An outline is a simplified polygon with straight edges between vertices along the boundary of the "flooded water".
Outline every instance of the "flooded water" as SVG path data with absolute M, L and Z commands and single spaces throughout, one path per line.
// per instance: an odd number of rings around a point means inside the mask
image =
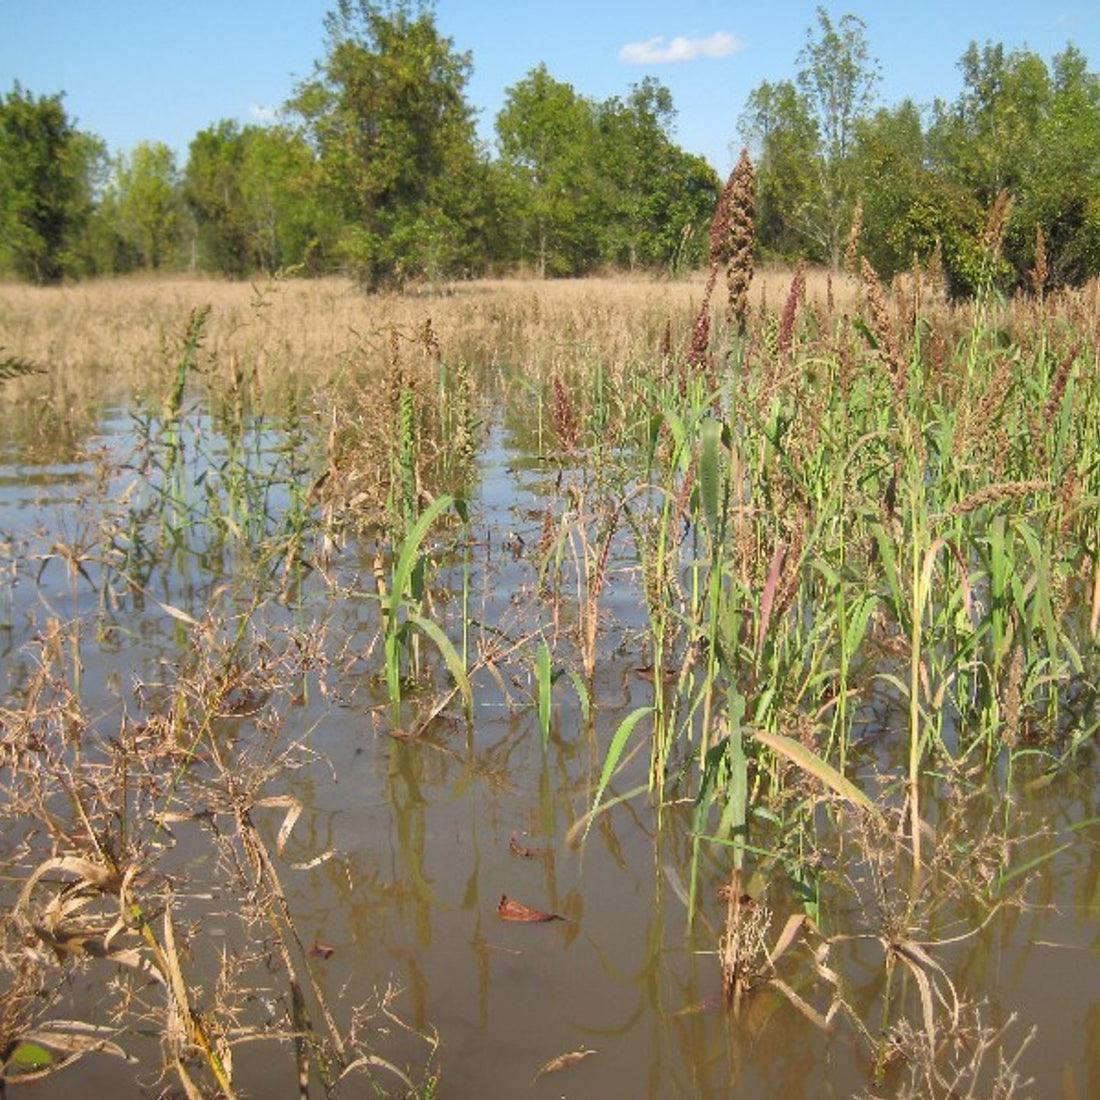
M 722 845 L 701 845 L 696 914 L 688 921 L 694 807 L 669 783 L 664 806 L 638 792 L 586 823 L 612 735 L 629 714 L 652 701 L 637 564 L 626 537 L 613 542 L 601 605 L 598 658 L 587 701 L 567 674 L 555 679 L 546 744 L 539 724 L 535 639 L 565 636 L 577 615 L 576 593 L 545 597 L 538 549 L 549 495 L 560 493 L 558 467 L 524 448 L 500 415 L 493 413 L 470 496 L 468 527 L 431 582 L 435 614 L 475 669 L 472 722 L 457 695 L 439 708 L 440 690 L 410 686 L 396 722 L 386 701 L 373 546 L 352 543 L 251 610 L 240 665 L 262 670 L 224 699 L 209 735 L 253 800 L 248 812 L 276 865 L 303 982 L 308 969 L 341 1033 L 359 1024 L 362 1045 L 418 1083 L 437 1073 L 439 1097 L 836 1097 L 904 1094 L 907 1051 L 899 1046 L 873 1080 L 887 982 L 917 1035 L 956 993 L 964 1006 L 957 1031 L 936 1037 L 962 1067 L 983 1051 L 983 1034 L 1006 1030 L 985 1055 L 989 1073 L 1003 1057 L 1033 1084 L 995 1096 L 1100 1097 L 1100 873 L 1095 756 L 1090 747 L 1052 778 L 1021 756 L 1010 779 L 1001 774 L 927 816 L 945 848 L 966 848 L 954 826 L 1012 839 L 979 850 L 987 879 L 1019 870 L 1026 889 L 992 912 L 962 880 L 976 865 L 944 850 L 942 875 L 924 889 L 903 930 L 890 924 L 896 865 L 871 853 L 850 817 L 822 805 L 813 912 L 819 932 L 799 938 L 766 975 L 783 981 L 747 992 L 737 1012 L 725 1006 L 719 956 L 731 862 Z M 68 460 L 39 461 L 5 445 L 0 464 L 0 645 L 10 706 L 27 698 L 52 632 L 87 722 L 85 752 L 164 716 L 179 682 L 195 683 L 205 644 L 223 645 L 251 605 L 233 586 L 233 539 L 213 546 L 208 527 L 181 536 L 177 556 L 151 562 L 103 516 L 123 514 L 157 479 L 132 463 L 140 439 L 126 410 L 105 410 L 93 436 Z M 201 745 L 189 767 L 209 776 L 209 803 L 180 805 L 163 792 L 148 806 L 134 793 L 134 818 L 172 808 L 150 835 L 146 869 L 171 905 L 197 1003 L 209 1011 L 220 995 L 234 1006 L 242 1036 L 234 1045 L 234 1078 L 244 1096 L 290 1095 L 297 1073 L 292 1043 L 271 1038 L 293 1013 L 277 950 L 268 938 L 249 943 L 244 909 L 264 906 L 227 838 L 241 792 L 228 789 Z M 52 961 L 62 993 L 49 1015 L 101 1023 L 136 1064 L 98 1052 L 38 1085 L 36 1095 L 168 1095 L 154 1019 L 164 996 L 151 982 L 135 994 L 130 1018 L 118 1016 L 114 961 Z M 5 819 L 6 905 L 52 845 L 32 820 Z M 762 858 L 767 890 L 752 903 L 768 946 L 804 907 L 783 868 Z M 648 785 L 650 764 L 644 719 L 626 749 L 639 749 L 613 776 L 603 803 Z M 228 448 L 213 420 L 196 413 L 185 425 L 185 447 L 209 463 Z M 253 440 L 258 463 L 298 469 L 275 428 Z M 530 922 L 501 919 L 504 897 L 561 919 Z M 272 487 L 262 514 L 280 515 L 293 505 L 289 489 Z M 869 749 L 853 773 L 870 790 L 882 758 Z M 377 1062 L 374 1079 L 394 1096 L 405 1092 L 401 1077 Z M 226 616 L 205 635 L 200 624 L 212 604 Z M 185 466 L 189 491 L 212 472 Z M 447 680 L 425 643 L 433 685 Z M 302 809 L 287 833 L 287 795 Z M 340 1094 L 370 1094 L 359 1075 Z M 870 723 L 862 735 L 881 746 L 883 730 Z M 179 754 L 164 756 L 163 769 L 186 769 Z M 241 988 L 218 994 L 229 969 Z

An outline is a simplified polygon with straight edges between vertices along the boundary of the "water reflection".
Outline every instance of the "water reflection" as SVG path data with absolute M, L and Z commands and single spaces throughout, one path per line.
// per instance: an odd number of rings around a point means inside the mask
M 772 986 L 752 991 L 736 1017 L 724 1008 L 717 950 L 725 914 L 718 890 L 729 879 L 729 853 L 713 844 L 697 852 L 699 913 L 688 925 L 683 869 L 692 866 L 692 808 L 676 799 L 658 810 L 638 797 L 596 817 L 582 845 L 570 833 L 591 805 L 609 734 L 627 714 L 651 700 L 654 686 L 638 676 L 640 615 L 620 586 L 604 606 L 614 625 L 604 633 L 588 713 L 566 678 L 556 682 L 550 735 L 544 748 L 533 707 L 533 671 L 514 645 L 532 629 L 567 631 L 578 609 L 566 599 L 533 628 L 519 614 L 515 594 L 538 592 L 537 564 L 502 548 L 508 531 L 536 546 L 545 476 L 530 454 L 516 454 L 517 439 L 497 430 L 482 458 L 468 560 L 444 571 L 444 583 L 468 567 L 475 618 L 470 646 L 484 661 L 472 725 L 451 708 L 420 730 L 436 698 L 409 692 L 400 729 L 390 725 L 378 673 L 376 604 L 349 598 L 333 609 L 323 582 L 305 575 L 290 599 L 257 612 L 258 647 L 282 645 L 292 627 L 324 638 L 325 660 L 301 671 L 294 701 L 265 729 L 266 698 L 218 728 L 224 743 L 300 738 L 317 756 L 279 777 L 305 808 L 291 845 L 295 859 L 334 849 L 338 856 L 304 871 L 284 871 L 285 896 L 303 939 L 333 948 L 330 957 L 309 960 L 344 1025 L 392 981 L 403 990 L 393 1008 L 414 1031 L 438 1035 L 444 1095 L 725 1096 L 793 1098 L 853 1095 L 873 1078 L 875 1041 L 903 1004 L 919 1024 L 925 990 L 916 970 L 891 960 L 898 934 L 885 921 L 897 870 L 885 855 L 876 866 L 848 820 L 823 807 L 831 855 L 821 871 L 820 936 L 838 937 L 820 958 L 802 945 L 776 962 L 776 971 L 805 1003 L 824 1013 L 838 992 L 845 1003 L 823 1031 Z M 1084 752 L 1071 772 L 1014 777 L 1014 798 L 927 803 L 929 825 L 946 844 L 967 845 L 931 887 L 907 934 L 929 952 L 962 999 L 981 1005 L 983 1025 L 998 1029 L 1017 1017 L 1009 1049 L 1040 1027 L 1022 1062 L 1044 1095 L 1100 1095 L 1100 997 L 1095 979 L 1100 897 L 1094 753 Z M 90 462 L 30 470 L 26 458 L 0 469 L 0 525 L 10 532 L 2 630 L 7 690 L 18 697 L 36 671 L 26 646 L 46 615 L 96 624 L 101 634 L 80 640 L 88 711 L 115 715 L 137 679 L 150 710 L 170 705 L 170 671 L 194 659 L 192 619 L 234 571 L 229 545 L 185 547 L 141 589 L 114 589 L 103 557 L 72 566 L 46 557 L 59 537 L 90 546 L 94 539 L 73 536 L 75 489 L 96 476 Z M 799 904 L 778 864 L 768 878 L 769 943 Z M 211 877 L 209 845 L 196 826 L 174 856 L 197 888 Z M 257 1055 L 248 1062 L 249 1088 L 257 1096 L 285 1091 L 289 1060 L 267 1064 Z M 414 1070 L 427 1057 L 422 1041 L 390 1022 L 385 1056 Z M 565 919 L 547 924 L 502 922 L 496 909 L 503 894 Z M 370 553 L 351 546 L 341 566 L 348 592 L 369 590 Z M 649 758 L 643 751 L 612 780 L 607 800 L 648 782 Z M 124 424 L 111 412 L 98 429 L 101 445 L 127 450 Z M 563 1053 L 596 1051 L 560 1072 L 535 1079 L 538 1069 Z M 187 904 L 197 937 L 216 933 L 199 900 Z M 899 1085 L 904 1052 L 883 1066 L 884 1093 Z M 882 699 L 869 713 L 868 734 L 894 720 Z M 441 615 L 452 622 L 463 611 L 454 596 L 440 598 Z M 1016 873 L 1030 882 L 1020 905 L 1007 889 Z M 274 813 L 260 825 L 274 848 L 280 824 Z M 988 888 L 1003 883 L 1005 903 L 991 911 Z M 89 989 L 74 994 L 74 1012 L 91 1011 Z M 41 1095 L 68 1095 L 69 1085 L 59 1077 Z M 202 417 L 192 427 L 208 437 L 221 429 Z M 258 441 L 259 455 L 281 443 L 275 432 Z M 967 874 L 987 891 L 958 887 Z M 100 1069 L 79 1080 L 98 1088 Z

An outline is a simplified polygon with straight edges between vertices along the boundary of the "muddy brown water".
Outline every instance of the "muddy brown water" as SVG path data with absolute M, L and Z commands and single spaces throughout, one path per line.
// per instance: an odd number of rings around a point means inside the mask
M 717 947 L 725 907 L 717 895 L 730 870 L 723 848 L 705 848 L 698 917 L 689 925 L 685 903 L 692 807 L 674 799 L 659 813 L 644 795 L 600 815 L 582 843 L 570 832 L 591 805 L 610 736 L 627 713 L 650 700 L 652 687 L 635 672 L 645 655 L 633 564 L 625 544 L 611 564 L 590 722 L 586 722 L 568 677 L 556 682 L 551 737 L 544 749 L 533 700 L 532 646 L 498 666 L 510 699 L 484 670 L 477 675 L 473 725 L 452 704 L 414 740 L 393 736 L 375 651 L 367 657 L 376 620 L 368 600 L 332 602 L 332 588 L 310 581 L 301 604 L 268 609 L 272 634 L 322 621 L 332 662 L 305 685 L 304 699 L 283 711 L 276 737 L 301 740 L 312 753 L 265 784 L 266 794 L 291 794 L 304 806 L 279 867 L 290 911 L 302 941 L 332 950 L 308 960 L 341 1025 L 392 985 L 394 1020 L 376 1014 L 367 1025 L 368 1046 L 417 1081 L 438 1071 L 440 1097 L 849 1097 L 871 1087 L 872 1054 L 858 1024 L 876 1034 L 884 984 L 883 946 L 873 937 L 836 943 L 830 957 L 849 1006 L 822 1031 L 770 988 L 752 994 L 736 1016 L 722 1007 Z M 983 1025 L 1007 1028 L 1003 1050 L 1011 1057 L 1034 1028 L 1017 1068 L 1033 1082 L 1015 1095 L 1075 1098 L 1100 1097 L 1100 899 L 1095 756 L 1091 748 L 1048 783 L 1019 764 L 1008 803 L 991 801 L 1014 836 L 1031 838 L 1012 851 L 1015 864 L 1037 861 L 1021 902 L 989 915 L 949 897 L 920 932 L 962 997 L 981 1006 Z M 187 629 L 149 600 L 103 611 L 91 586 L 49 553 L 59 541 L 91 540 L 86 494 L 94 480 L 91 463 L 35 464 L 7 448 L 0 466 L 0 531 L 8 542 L 0 598 L 0 646 L 11 699 L 32 668 L 33 638 L 47 619 L 82 620 L 82 701 L 101 733 L 131 707 L 134 680 L 151 683 L 182 661 L 190 643 Z M 533 613 L 540 509 L 554 477 L 498 427 L 485 451 L 471 504 L 469 574 L 472 645 L 483 646 Z M 247 952 L 232 912 L 240 903 L 218 870 L 208 822 L 179 823 L 162 860 L 180 882 L 178 922 L 190 941 L 195 985 L 209 994 L 218 951 Z M 146 1019 L 120 1028 L 115 1040 L 140 1062 L 130 1065 L 97 1053 L 34 1087 L 36 1096 L 158 1095 L 171 1085 Z M 242 1095 L 292 1095 L 296 1074 L 292 1047 L 269 1039 L 239 1043 L 233 1060 Z M 869 914 L 839 887 L 854 857 L 849 841 L 821 889 L 821 922 L 827 933 L 875 932 Z M 57 969 L 67 1013 L 95 1022 L 111 963 Z M 784 978 L 807 1002 L 824 1011 L 832 994 L 805 951 L 782 960 Z M 350 546 L 338 563 L 344 590 L 370 590 L 370 556 Z M 240 746 L 265 742 L 261 708 L 227 722 L 219 735 Z M 796 904 L 788 883 L 776 872 L 767 885 L 772 940 Z M 132 444 L 126 415 L 106 413 L 93 446 L 124 454 Z M 502 894 L 564 919 L 537 923 L 504 922 L 497 913 Z M 649 755 L 643 748 L 613 780 L 611 797 L 646 782 Z M 156 596 L 165 604 L 186 605 L 195 576 L 162 574 Z M 255 993 L 273 1020 L 285 1012 L 286 993 L 272 964 L 269 990 Z M 283 816 L 259 807 L 253 815 L 272 848 Z M 28 823 L 6 820 L 3 852 L 14 851 Z M 904 1072 L 899 1057 L 879 1089 L 894 1096 Z M 459 604 L 453 592 L 438 604 L 452 632 Z M 910 1007 L 919 1004 L 918 983 L 897 968 Z M 406 707 L 409 725 L 433 700 L 413 694 Z M 587 1052 L 554 1073 L 538 1073 L 559 1056 Z M 303 871 L 290 865 L 331 849 L 334 856 Z M 370 1095 L 363 1077 L 347 1082 L 341 1095 Z M 377 1083 L 401 1096 L 400 1082 L 379 1068 Z M 453 565 L 435 583 L 458 586 L 462 572 Z M 528 552 L 516 556 L 506 548 L 509 534 L 520 536 Z M 959 1035 L 963 1056 L 977 1039 Z M 422 1035 L 438 1037 L 434 1054 Z

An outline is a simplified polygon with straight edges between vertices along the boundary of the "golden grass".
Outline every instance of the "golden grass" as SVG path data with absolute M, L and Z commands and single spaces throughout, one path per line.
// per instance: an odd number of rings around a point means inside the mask
M 429 319 L 445 355 L 552 371 L 575 370 L 583 360 L 599 359 L 611 370 L 627 369 L 639 356 L 656 352 L 667 322 L 674 350 L 682 350 L 689 336 L 691 320 L 703 296 L 703 274 L 673 280 L 627 275 L 576 280 L 482 280 L 454 285 L 447 293 L 364 296 L 346 279 L 234 282 L 187 276 L 118 278 L 50 288 L 0 283 L 0 348 L 56 373 L 93 371 L 98 389 L 124 391 L 172 359 L 171 348 L 192 310 L 208 303 L 212 308 L 204 343 L 205 360 L 241 364 L 263 377 L 286 370 L 328 377 L 346 365 L 349 355 L 387 347 L 391 330 L 412 333 Z M 758 272 L 752 291 L 755 304 L 779 309 L 790 285 L 791 272 L 775 268 Z M 806 299 L 824 305 L 828 294 L 825 273 L 810 272 Z M 833 285 L 838 305 L 854 301 L 855 285 L 841 276 Z

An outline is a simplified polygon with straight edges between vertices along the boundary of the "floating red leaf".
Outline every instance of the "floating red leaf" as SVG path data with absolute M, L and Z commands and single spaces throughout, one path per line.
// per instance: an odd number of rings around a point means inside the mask
M 309 955 L 321 958 L 326 960 L 332 957 L 335 953 L 335 948 L 323 944 L 319 941 L 315 940 L 309 949 Z
M 565 919 L 559 915 L 545 912 L 532 908 L 503 894 L 498 907 L 498 915 L 503 920 L 519 922 L 547 922 Z

